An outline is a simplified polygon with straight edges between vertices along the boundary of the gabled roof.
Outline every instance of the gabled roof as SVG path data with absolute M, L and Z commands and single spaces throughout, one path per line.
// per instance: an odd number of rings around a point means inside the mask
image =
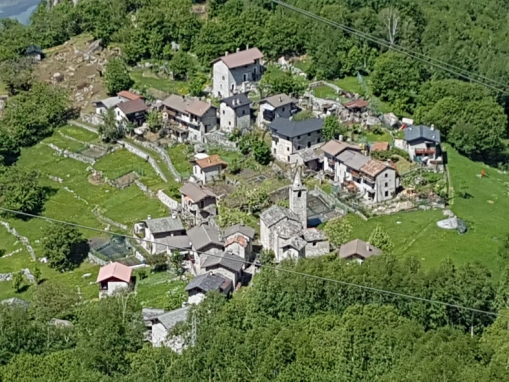
M 122 99 L 119 98 L 121 97 L 115 96 L 113 97 L 111 97 L 93 102 L 94 106 L 101 103 L 102 104 L 108 109 L 114 108 L 116 106 L 121 103 L 122 103 Z
M 227 163 L 223 161 L 219 155 L 215 154 L 204 158 L 195 160 L 195 162 L 201 169 L 205 169 L 211 167 L 220 165 L 222 168 L 227 167 Z
M 223 246 L 223 240 L 221 240 L 221 232 L 216 228 L 205 224 L 200 226 L 196 226 L 186 232 L 195 250 L 200 250 L 206 247 L 207 245 L 214 244 L 218 246 Z
M 404 133 L 405 141 L 410 142 L 419 139 L 423 139 L 434 142 L 438 144 L 441 142 L 441 138 L 440 131 L 424 125 L 419 125 L 415 126 L 410 126 L 404 129 Z
M 258 59 L 262 59 L 263 55 L 258 48 L 253 48 L 245 50 L 234 53 L 230 53 L 217 59 L 212 62 L 213 64 L 219 61 L 223 61 L 227 67 L 231 69 L 242 66 L 252 64 Z
M 122 97 L 132 101 L 135 100 L 140 99 L 143 97 L 139 95 L 131 92 L 129 91 L 122 91 L 118 93 L 117 94 L 118 97 Z
M 361 149 L 360 147 L 333 139 L 324 144 L 320 149 L 321 150 L 325 153 L 333 157 L 335 157 L 347 149 L 355 151 L 360 151 Z
M 229 253 L 225 253 L 220 256 L 208 256 L 207 258 L 201 266 L 203 268 L 207 268 L 212 267 L 216 265 L 237 273 L 241 271 L 244 264 L 243 260 L 239 257 Z
M 191 102 L 186 109 L 186 111 L 190 113 L 199 117 L 203 116 L 206 112 L 212 108 L 216 109 L 214 108 L 216 107 L 212 105 L 207 102 L 206 102 L 198 100 Z
M 282 247 L 290 246 L 291 247 L 296 249 L 300 251 L 301 249 L 305 247 L 307 243 L 304 239 L 299 236 L 294 236 L 287 240 L 286 240 L 282 243 Z
M 154 238 L 155 250 L 155 254 L 165 253 L 167 249 L 172 250 L 184 250 L 192 248 L 190 242 L 188 235 L 178 235 L 174 236 L 166 236 L 162 238 Z
M 218 198 L 210 189 L 199 185 L 195 183 L 187 182 L 184 186 L 180 188 L 180 192 L 184 195 L 188 197 L 194 202 L 196 203 L 208 197 Z
M 345 107 L 349 109 L 356 108 L 363 108 L 368 106 L 369 104 L 369 102 L 362 100 L 358 99 L 360 100 L 351 101 L 344 104 L 342 105 Z
M 124 114 L 128 115 L 133 113 L 146 111 L 149 108 L 141 98 L 133 100 L 119 103 L 117 106 Z
M 168 331 L 172 329 L 177 323 L 181 322 L 186 321 L 190 311 L 191 306 L 187 306 L 168 312 L 164 313 L 158 316 L 154 320 L 160 322 L 165 328 Z
M 355 170 L 359 171 L 362 167 L 371 160 L 371 158 L 360 153 L 355 151 L 347 150 L 337 156 L 338 160 L 343 163 L 347 166 Z
M 173 94 L 163 100 L 162 104 L 167 107 L 178 111 L 182 113 L 186 113 L 187 108 L 189 104 L 188 100 L 185 97 Z
M 302 223 L 291 220 L 287 221 L 281 221 L 275 225 L 272 229 L 280 238 L 285 239 L 289 239 L 295 236 L 300 236 L 303 230 Z
M 381 254 L 381 250 L 364 241 L 359 239 L 354 240 L 349 242 L 341 246 L 339 250 L 339 258 L 348 258 L 357 255 L 364 259 Z
M 297 102 L 296 100 L 283 93 L 275 95 L 274 95 L 270 97 L 260 100 L 260 104 L 264 103 L 268 103 L 269 104 L 275 108 L 285 106 Z
M 327 240 L 327 237 L 324 232 L 318 229 L 314 228 L 308 228 L 304 230 L 303 235 L 304 240 L 308 242 L 320 241 Z
M 112 278 L 123 281 L 127 283 L 131 282 L 132 269 L 129 267 L 118 262 L 114 262 L 100 268 L 96 283 L 99 282 L 105 281 Z
M 189 282 L 185 289 L 187 291 L 197 288 L 205 292 L 216 291 L 220 291 L 225 290 L 228 285 L 233 282 L 220 274 L 213 274 L 208 272 L 201 275 L 197 276 Z
M 265 224 L 269 228 L 273 226 L 280 221 L 286 218 L 293 221 L 300 222 L 299 217 L 293 212 L 286 208 L 277 205 L 273 205 L 261 213 L 260 218 Z
M 255 234 L 255 230 L 252 228 L 243 224 L 236 224 L 226 228 L 225 232 L 225 236 L 227 237 L 232 235 L 236 233 L 240 233 L 244 235 L 250 239 L 253 239 Z
M 153 219 L 147 219 L 142 221 L 152 233 L 152 234 L 156 234 L 170 232 L 180 231 L 185 230 L 180 219 L 178 216 L 173 217 L 171 216 L 169 217 Z
M 284 118 L 277 118 L 269 124 L 270 129 L 276 134 L 291 138 L 295 137 L 316 131 L 321 131 L 323 128 L 324 120 L 320 118 L 312 118 L 300 121 L 296 121 Z
M 227 98 L 222 99 L 220 102 L 225 104 L 229 107 L 233 109 L 251 104 L 251 100 L 243 93 L 240 93 Z
M 376 177 L 378 174 L 387 169 L 390 169 L 395 171 L 395 169 L 386 163 L 379 160 L 371 159 L 371 160 L 361 167 L 361 171 L 366 174 L 372 177 Z

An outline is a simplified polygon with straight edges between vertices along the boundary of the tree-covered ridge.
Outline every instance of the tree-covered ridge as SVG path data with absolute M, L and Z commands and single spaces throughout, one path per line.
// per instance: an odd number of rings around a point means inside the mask
M 253 285 L 238 292 L 229 301 L 222 295 L 211 293 L 202 304 L 194 307 L 187 321 L 176 326 L 172 333 L 183 336 L 189 346 L 180 355 L 167 348 L 154 348 L 143 344 L 143 325 L 136 295 L 122 295 L 93 302 L 81 303 L 74 292 L 48 280 L 35 287 L 33 301 L 27 310 L 0 305 L 1 381 L 61 381 L 66 380 L 137 381 L 142 380 L 165 381 L 242 381 L 265 380 L 292 381 L 374 381 L 440 380 L 453 381 L 504 381 L 508 379 L 506 343 L 509 339 L 507 301 L 508 271 L 497 284 L 479 264 L 456 267 L 447 261 L 438 269 L 428 272 L 421 270 L 416 259 L 398 260 L 389 255 L 370 259 L 361 265 L 340 260 L 332 256 L 281 264 L 285 269 L 447 302 L 483 310 L 500 309 L 498 317 L 413 300 L 286 272 L 265 268 L 253 279 Z M 51 317 L 70 320 L 73 326 L 57 327 L 47 324 Z M 196 344 L 191 346 L 191 335 L 193 316 L 196 323 Z

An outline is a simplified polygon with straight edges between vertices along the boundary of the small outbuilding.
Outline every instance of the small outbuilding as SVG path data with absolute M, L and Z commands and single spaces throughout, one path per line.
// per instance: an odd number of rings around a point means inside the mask
M 126 289 L 131 289 L 134 285 L 134 280 L 132 277 L 132 269 L 129 267 L 118 262 L 114 262 L 102 267 L 99 272 L 96 282 L 100 285 L 99 294 L 99 298 L 110 296 L 119 291 Z

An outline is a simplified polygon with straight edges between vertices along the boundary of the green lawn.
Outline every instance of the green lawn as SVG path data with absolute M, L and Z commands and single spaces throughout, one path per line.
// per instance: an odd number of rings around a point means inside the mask
M 66 138 L 61 136 L 61 135 L 57 133 L 43 140 L 44 143 L 49 144 L 49 143 L 53 144 L 62 149 L 65 149 L 72 152 L 78 152 L 83 150 L 87 148 L 85 145 Z
M 363 93 L 363 89 L 356 76 L 350 76 L 352 77 L 347 77 L 333 81 L 335 84 L 344 90 L 351 92 L 358 93 Z M 364 76 L 364 78 L 366 81 L 368 77 Z
M 379 142 L 388 142 L 392 143 L 393 141 L 391 136 L 388 131 L 384 129 L 382 134 L 376 134 L 372 132 L 368 131 L 364 134 L 364 135 L 370 143 Z
M 429 269 L 436 266 L 449 256 L 456 264 L 464 264 L 470 262 L 478 261 L 488 267 L 494 276 L 498 277 L 505 264 L 501 264 L 498 260 L 496 254 L 501 238 L 508 233 L 506 212 L 509 208 L 509 174 L 501 174 L 495 169 L 480 163 L 473 162 L 458 154 L 455 150 L 448 148 L 449 164 L 453 187 L 465 182 L 468 192 L 473 197 L 466 199 L 456 196 L 450 208 L 456 215 L 467 223 L 469 229 L 464 235 L 460 235 L 455 231 L 449 231 L 441 229 L 436 226 L 437 221 L 445 218 L 440 210 L 432 211 L 404 212 L 394 215 L 373 218 L 366 222 L 353 215 L 351 219 L 354 227 L 354 236 L 367 240 L 372 230 L 377 224 L 381 224 L 389 234 L 395 245 L 395 253 L 402 256 L 413 256 L 421 260 L 424 267 Z M 483 168 L 489 176 L 481 179 L 476 176 Z
M 165 92 L 169 94 L 177 94 L 186 95 L 189 91 L 188 87 L 188 83 L 183 81 L 173 81 L 169 79 L 159 78 L 153 74 L 150 70 L 135 70 L 130 73 L 131 77 L 135 83 L 135 87 L 141 89 L 148 89 L 153 88 Z
M 312 59 L 311 58 L 307 58 L 307 59 L 300 60 L 292 64 L 294 66 L 299 69 L 306 73 L 308 72 L 311 67 L 312 63 Z
M 138 282 L 137 287 L 137 297 L 143 307 L 162 308 L 169 310 L 179 308 L 185 300 L 185 293 L 184 289 L 187 284 L 187 281 L 173 280 L 175 276 L 174 274 L 167 272 L 160 272 L 151 274 L 146 278 Z
M 216 154 L 220 156 L 222 160 L 229 164 L 233 161 L 235 160 L 239 161 L 243 159 L 245 157 L 238 151 L 234 151 L 226 150 L 218 148 L 211 148 L 208 152 L 209 155 L 213 155 Z
M 94 165 L 95 169 L 103 172 L 103 175 L 112 180 L 133 171 L 135 171 L 144 178 L 149 178 L 158 179 L 162 181 L 148 162 L 124 149 L 121 149 L 106 155 L 99 159 Z
M 7 89 L 4 83 L 0 81 L 0 95 L 8 94 L 7 93 Z
M 59 129 L 59 131 L 68 136 L 70 136 L 79 140 L 86 142 L 91 142 L 98 141 L 98 134 L 96 134 L 83 128 L 77 128 L 76 126 L 72 126 L 68 125 L 63 127 Z
M 175 168 L 179 172 L 182 177 L 187 178 L 192 175 L 192 166 L 188 159 L 187 150 L 187 144 L 179 144 L 168 148 L 168 153 Z
M 315 97 L 326 99 L 333 99 L 335 100 L 338 96 L 334 89 L 326 85 L 321 85 L 323 86 L 314 87 L 313 89 L 313 93 Z

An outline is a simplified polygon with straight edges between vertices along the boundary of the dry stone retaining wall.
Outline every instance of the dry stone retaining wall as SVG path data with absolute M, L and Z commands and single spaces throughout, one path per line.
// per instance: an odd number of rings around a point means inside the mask
M 177 210 L 179 206 L 179 203 L 167 195 L 161 190 L 160 189 L 157 193 L 157 196 L 160 201 L 165 205 L 171 209 L 173 210 Z
M 151 156 L 142 150 L 131 144 L 127 142 L 123 141 L 118 141 L 118 143 L 122 145 L 124 147 L 130 152 L 148 161 L 148 163 L 152 166 L 155 171 L 164 182 L 168 182 L 167 178 L 166 177 L 162 172 L 157 163 Z
M 32 247 L 28 238 L 21 235 L 20 235 L 14 227 L 10 227 L 9 223 L 0 220 L 0 224 L 4 226 L 7 230 L 7 231 L 18 239 L 26 248 L 30 254 L 33 260 L 36 261 L 36 256 L 35 252 Z
M 51 148 L 61 156 L 68 158 L 74 159 L 84 163 L 90 164 L 94 164 L 95 162 L 96 161 L 92 158 L 79 154 L 70 152 L 67 150 L 62 149 L 55 145 L 51 143 L 47 144 L 47 146 Z
M 106 223 L 114 226 L 126 231 L 128 228 L 128 226 L 118 222 L 106 217 L 100 213 L 100 212 L 97 205 L 93 210 L 92 208 L 92 213 L 100 220 Z
M 181 182 L 182 180 L 181 176 L 175 168 L 170 157 L 166 151 L 162 148 L 155 144 L 148 142 L 140 142 L 141 145 L 157 152 L 161 158 L 165 163 L 177 182 Z

